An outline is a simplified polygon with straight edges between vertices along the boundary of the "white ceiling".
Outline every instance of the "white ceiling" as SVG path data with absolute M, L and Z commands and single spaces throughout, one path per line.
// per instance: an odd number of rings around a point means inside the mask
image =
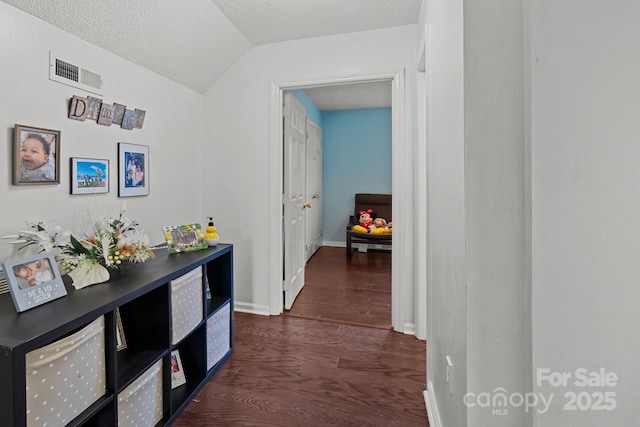
M 255 45 L 361 31 L 407 25 L 416 23 L 421 1 L 417 0 L 211 0 L 234 25 L 237 29 Z
M 98 1 L 76 0 L 2 0 L 63 30 L 141 66 L 200 92 L 205 90 L 246 52 L 254 46 L 277 42 L 416 24 L 422 0 L 187 0 L 112 0 Z M 339 90 L 329 87 L 305 90 L 321 110 L 329 109 L 362 108 L 391 106 L 391 86 L 386 82 L 341 86 Z
M 392 92 L 391 81 L 359 83 L 341 85 L 325 86 L 304 89 L 306 93 L 314 102 L 321 111 L 336 110 L 344 110 L 366 108 L 372 108 L 391 107 Z

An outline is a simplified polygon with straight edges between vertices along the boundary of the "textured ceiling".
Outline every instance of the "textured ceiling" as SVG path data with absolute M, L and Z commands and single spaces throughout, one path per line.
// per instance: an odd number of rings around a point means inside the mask
M 334 110 L 344 110 L 366 108 L 370 108 L 391 107 L 392 95 L 391 81 L 363 83 L 305 88 L 305 93 L 311 98 L 321 111 Z
M 422 0 L 187 0 L 116 0 L 98 1 L 76 0 L 1 0 L 82 39 L 199 92 L 204 92 L 221 75 L 252 47 L 260 44 L 416 24 Z M 356 100 L 361 95 L 351 94 L 349 84 L 334 92 L 336 101 L 342 103 Z M 330 97 L 325 93 L 321 109 L 345 109 L 330 103 Z M 368 108 L 379 106 L 380 100 L 353 108 Z M 316 88 L 311 98 L 319 97 L 322 92 L 332 88 Z M 372 92 L 381 84 L 372 83 L 370 97 L 385 90 Z M 354 85 L 354 90 L 362 91 L 362 85 Z M 387 101 L 390 106 L 390 94 Z
M 239 32 L 210 0 L 130 0 L 89 1 L 85 0 L 3 0 L 62 29 L 63 30 L 139 65 L 200 92 L 205 90 L 253 45 Z
M 256 45 L 292 40 L 407 25 L 416 23 L 420 8 L 421 0 L 211 0 L 248 39 Z

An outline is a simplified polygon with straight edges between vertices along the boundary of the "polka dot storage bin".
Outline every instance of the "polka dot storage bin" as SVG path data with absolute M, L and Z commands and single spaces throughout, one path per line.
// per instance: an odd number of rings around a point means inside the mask
M 118 394 L 118 427 L 144 427 L 156 425 L 163 417 L 162 360 L 160 360 L 150 368 L 126 388 Z
M 230 303 L 227 303 L 215 313 L 207 319 L 207 370 L 211 369 L 228 351 L 230 348 Z
M 67 424 L 105 394 L 105 362 L 104 317 L 101 316 L 79 331 L 53 343 L 30 352 L 25 355 L 26 366 L 27 426 L 61 426 Z
M 172 281 L 171 282 L 171 301 L 172 323 L 172 344 L 176 344 L 196 327 L 203 318 L 202 268 L 199 267 Z

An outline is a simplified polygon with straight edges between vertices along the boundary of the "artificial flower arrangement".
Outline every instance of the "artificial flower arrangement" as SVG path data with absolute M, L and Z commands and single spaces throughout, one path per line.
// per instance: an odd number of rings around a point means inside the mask
M 118 269 L 124 264 L 131 263 L 141 263 L 153 258 L 154 254 L 150 247 L 150 239 L 139 226 L 137 222 L 127 219 L 124 215 L 124 205 L 117 218 L 103 217 L 95 219 L 90 215 L 92 225 L 90 230 L 82 238 L 78 238 L 57 224 L 44 222 L 28 224 L 29 230 L 20 230 L 18 235 L 2 236 L 13 240 L 9 243 L 21 246 L 14 248 L 14 258 L 23 257 L 46 251 L 54 254 L 61 269 L 67 273 L 73 280 L 73 285 L 77 289 L 109 280 L 110 276 L 109 270 Z

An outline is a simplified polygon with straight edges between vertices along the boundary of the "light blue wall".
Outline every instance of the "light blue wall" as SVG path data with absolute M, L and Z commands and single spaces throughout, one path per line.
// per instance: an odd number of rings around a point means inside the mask
M 304 107 L 306 111 L 307 118 L 314 122 L 318 127 L 322 128 L 322 121 L 321 112 L 316 105 L 308 96 L 302 89 L 296 89 L 290 91 L 298 101 L 300 101 Z
M 392 129 L 391 108 L 377 108 L 373 109 L 330 111 L 321 111 L 323 135 L 323 241 L 328 242 L 345 242 L 345 230 L 349 216 L 353 211 L 355 193 L 392 193 Z
M 392 170 L 391 161 L 392 149 L 391 108 L 327 111 L 321 111 L 302 89 L 289 91 L 305 106 L 307 116 L 323 130 L 323 242 L 345 242 L 345 230 L 348 219 L 353 211 L 354 193 L 392 193 Z

